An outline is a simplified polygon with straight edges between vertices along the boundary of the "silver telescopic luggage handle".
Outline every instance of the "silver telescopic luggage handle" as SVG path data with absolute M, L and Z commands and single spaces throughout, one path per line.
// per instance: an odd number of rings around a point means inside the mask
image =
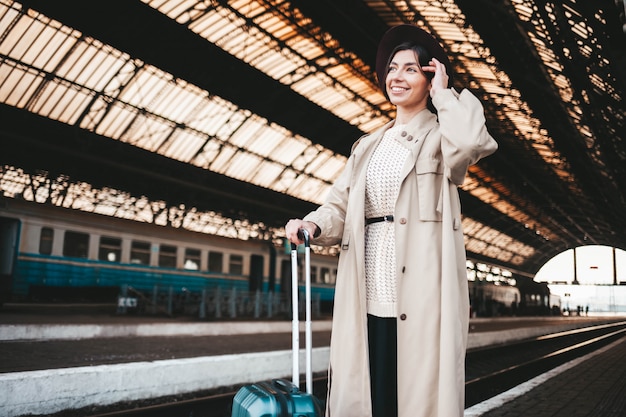
M 310 237 L 308 232 L 304 229 L 299 229 L 299 235 L 304 240 L 305 248 L 305 340 L 306 390 L 307 394 L 312 394 L 313 389 L 312 378 L 312 339 L 311 316 L 311 284 L 310 249 Z M 291 248 L 292 284 L 292 355 L 293 359 L 292 376 L 292 381 L 294 385 L 299 386 L 299 309 L 298 296 L 299 298 L 298 283 L 297 254 L 297 245 L 292 243 Z

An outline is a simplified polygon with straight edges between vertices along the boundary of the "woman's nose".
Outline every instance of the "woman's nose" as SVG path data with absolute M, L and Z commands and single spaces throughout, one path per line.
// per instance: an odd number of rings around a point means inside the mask
M 394 80 L 402 79 L 403 76 L 402 75 L 401 71 L 399 71 L 389 72 L 388 77 L 389 79 Z

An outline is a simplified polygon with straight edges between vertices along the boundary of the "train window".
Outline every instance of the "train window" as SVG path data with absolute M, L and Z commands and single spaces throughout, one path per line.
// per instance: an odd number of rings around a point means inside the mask
M 158 266 L 163 267 L 176 268 L 176 247 L 168 245 L 160 245 Z
M 243 257 L 244 256 L 231 254 L 229 260 L 229 273 L 231 274 L 242 275 L 243 273 Z
M 281 262 L 280 282 L 280 286 L 281 292 L 286 293 L 284 294 L 290 293 L 291 283 L 291 262 L 287 259 L 283 259 Z
M 223 273 L 223 253 L 210 251 L 208 254 L 208 272 L 214 272 Z
M 138 241 L 132 241 L 131 244 L 130 262 L 134 264 L 139 264 L 148 265 L 150 262 L 150 243 L 146 242 Z
M 195 270 L 200 270 L 201 254 L 200 250 L 187 248 L 185 251 L 184 269 Z
M 89 235 L 85 233 L 74 232 L 70 231 L 66 231 L 65 233 L 63 251 L 63 256 L 69 257 L 84 258 L 88 258 L 89 239 Z
M 41 230 L 39 248 L 39 253 L 45 255 L 50 255 L 52 252 L 52 247 L 54 232 L 53 228 L 43 227 Z
M 116 262 L 120 262 L 121 256 L 121 239 L 117 238 L 107 237 L 102 236 L 100 239 L 99 254 L 99 260 L 103 261 Z
M 249 291 L 253 292 L 262 290 L 263 285 L 264 263 L 264 256 L 256 254 L 252 254 L 250 258 L 249 286 Z
M 318 273 L 318 268 L 314 266 L 311 266 L 310 276 L 311 280 L 311 283 L 316 283 L 321 281 L 318 281 L 318 276 L 317 271 Z
M 321 270 L 320 279 L 321 277 L 322 282 L 327 284 L 331 282 L 331 278 L 330 269 L 325 267 L 322 267 Z

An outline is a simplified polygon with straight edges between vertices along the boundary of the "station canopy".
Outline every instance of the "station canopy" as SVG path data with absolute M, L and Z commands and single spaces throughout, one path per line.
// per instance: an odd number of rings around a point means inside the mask
M 488 129 L 499 143 L 499 151 L 471 167 L 465 183 L 460 187 L 467 257 L 531 277 L 545 261 L 566 249 L 589 244 L 626 248 L 626 140 L 624 4 L 612 0 L 547 2 L 538 0 L 374 1 L 189 0 L 27 1 L 0 0 L 0 198 L 21 198 L 96 213 L 246 239 L 280 239 L 285 221 L 305 214 L 323 202 L 329 188 L 342 171 L 354 140 L 394 119 L 394 110 L 377 86 L 374 69 L 377 42 L 390 26 L 413 22 L 433 34 L 449 52 L 454 71 L 454 88 L 470 88 L 484 103 Z

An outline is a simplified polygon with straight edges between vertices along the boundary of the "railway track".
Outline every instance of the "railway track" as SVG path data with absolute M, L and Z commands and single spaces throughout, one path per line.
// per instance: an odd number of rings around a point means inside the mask
M 594 326 L 552 334 L 522 341 L 468 351 L 466 358 L 466 408 L 486 400 L 562 364 L 601 348 L 626 335 L 626 321 L 616 323 Z M 235 390 L 226 392 L 201 396 L 196 398 L 180 399 L 161 404 L 145 405 L 137 405 L 133 408 L 88 414 L 83 409 L 81 416 L 102 417 L 230 417 L 230 409 Z M 321 398 L 326 398 L 326 377 L 316 377 L 314 381 L 314 394 Z M 65 413 L 56 415 L 60 417 L 74 417 L 78 414 Z

